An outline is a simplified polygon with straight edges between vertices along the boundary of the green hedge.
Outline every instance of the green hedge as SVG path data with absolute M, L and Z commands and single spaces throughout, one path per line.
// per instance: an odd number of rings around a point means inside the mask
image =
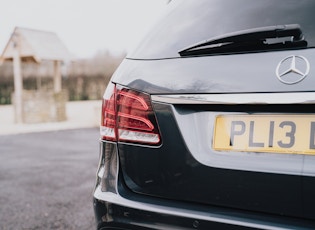
M 13 91 L 14 86 L 13 79 L 11 80 L 7 80 L 6 78 L 7 81 L 2 80 L 0 83 L 0 104 L 11 104 L 11 95 Z
M 83 75 L 81 76 L 74 76 L 62 79 L 62 88 L 68 91 L 70 101 L 83 100 L 96 100 L 101 99 L 106 87 L 110 77 L 105 77 L 100 75 L 88 76 Z M 53 90 L 53 78 L 43 78 L 39 79 L 30 77 L 23 80 L 23 89 L 30 90 L 42 89 L 43 90 Z M 0 104 L 11 104 L 11 96 L 14 90 L 14 85 L 13 78 L 0 78 Z

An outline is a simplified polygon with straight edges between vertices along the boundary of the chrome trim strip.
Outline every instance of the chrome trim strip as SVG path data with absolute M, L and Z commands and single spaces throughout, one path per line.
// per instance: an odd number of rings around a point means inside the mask
M 187 94 L 165 95 L 152 95 L 151 97 L 152 101 L 159 102 L 174 104 L 225 104 L 229 105 L 238 104 L 315 104 L 315 92 L 298 92 L 296 93 L 245 93 L 239 94 L 235 93 L 231 94 Z

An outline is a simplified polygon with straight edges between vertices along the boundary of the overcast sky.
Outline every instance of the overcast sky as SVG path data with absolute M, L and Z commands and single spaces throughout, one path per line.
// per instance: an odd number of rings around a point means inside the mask
M 141 36 L 158 17 L 166 5 L 167 0 L 0 0 L 2 4 L 0 10 L 0 52 L 1 54 L 11 34 L 16 26 L 33 29 L 55 32 L 73 54 L 79 58 L 92 57 L 98 50 L 109 50 L 114 53 L 117 53 L 130 50 L 130 48 L 134 46 Z

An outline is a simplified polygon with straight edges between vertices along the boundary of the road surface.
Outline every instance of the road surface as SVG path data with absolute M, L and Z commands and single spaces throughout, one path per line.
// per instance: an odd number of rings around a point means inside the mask
M 0 136 L 0 229 L 5 230 L 10 229 L 21 229 L 25 230 L 30 229 L 65 229 L 69 230 L 76 229 L 95 229 L 92 199 L 92 193 L 98 160 L 98 152 L 99 148 L 98 141 L 98 128 L 86 128 L 84 129 L 79 129 L 11 135 Z

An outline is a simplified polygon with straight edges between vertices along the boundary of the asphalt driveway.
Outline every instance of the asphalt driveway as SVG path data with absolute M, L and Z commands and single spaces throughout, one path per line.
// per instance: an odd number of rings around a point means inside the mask
M 86 128 L 69 130 L 11 135 L 0 136 L 0 229 L 4 230 L 9 229 L 65 229 L 69 230 L 74 229 L 95 229 L 93 212 L 92 193 L 98 160 L 98 128 Z

